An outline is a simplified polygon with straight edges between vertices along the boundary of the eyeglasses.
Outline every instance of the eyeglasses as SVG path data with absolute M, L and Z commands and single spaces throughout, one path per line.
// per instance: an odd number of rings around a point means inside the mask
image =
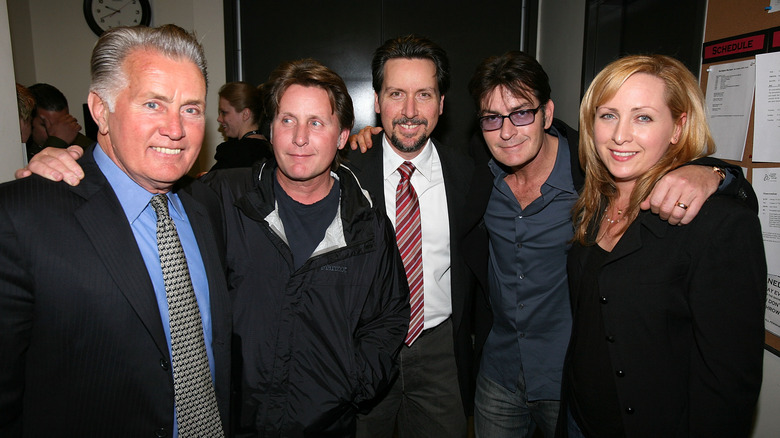
M 504 119 L 509 118 L 509 119 L 513 125 L 518 127 L 532 124 L 535 120 L 535 114 L 545 105 L 541 103 L 538 107 L 531 109 L 523 109 L 514 111 L 507 115 L 493 114 L 480 117 L 478 118 L 480 127 L 483 131 L 494 131 L 500 129 L 503 125 Z

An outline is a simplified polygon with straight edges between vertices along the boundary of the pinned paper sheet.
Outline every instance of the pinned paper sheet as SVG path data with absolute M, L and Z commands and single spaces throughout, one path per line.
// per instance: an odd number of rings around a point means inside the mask
M 752 182 L 759 201 L 759 213 L 765 249 L 768 273 L 765 324 L 765 329 L 780 337 L 780 168 L 754 168 Z
M 709 73 L 706 92 L 707 118 L 717 149 L 714 156 L 723 159 L 728 159 L 738 161 L 742 160 L 750 117 L 755 83 L 755 61 L 750 60 L 714 65 L 708 69 Z
M 754 124 L 753 157 L 753 162 L 780 162 L 780 52 L 765 54 L 756 55 L 756 100 L 755 105 L 756 111 Z

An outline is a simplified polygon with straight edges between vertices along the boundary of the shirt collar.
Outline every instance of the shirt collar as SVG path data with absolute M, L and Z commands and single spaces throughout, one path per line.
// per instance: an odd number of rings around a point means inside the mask
M 569 145 L 566 137 L 562 136 L 555 126 L 552 124 L 547 133 L 558 138 L 558 148 L 553 169 L 544 184 L 559 190 L 571 193 L 577 193 L 574 187 L 571 175 L 571 165 Z M 496 179 L 504 179 L 507 175 L 505 169 L 492 157 L 488 164 L 492 173 Z
M 116 164 L 103 150 L 98 144 L 94 149 L 93 155 L 97 165 L 108 181 L 115 193 L 128 220 L 131 224 L 137 219 L 147 206 L 153 194 L 144 189 L 134 181 L 123 171 L 119 168 Z M 177 218 L 183 218 L 183 206 L 178 196 L 171 192 L 167 192 L 169 203 L 173 208 L 170 212 L 171 216 Z
M 433 147 L 432 140 L 429 138 L 419 154 L 411 160 L 407 160 L 399 155 L 393 146 L 391 145 L 386 136 L 382 135 L 383 159 L 383 175 L 385 179 L 397 171 L 398 167 L 405 161 L 410 161 L 416 168 L 415 172 L 420 174 L 429 181 L 432 179 L 433 157 Z

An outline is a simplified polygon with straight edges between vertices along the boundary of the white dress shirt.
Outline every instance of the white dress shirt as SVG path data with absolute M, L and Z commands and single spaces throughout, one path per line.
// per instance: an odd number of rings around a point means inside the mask
M 411 178 L 411 183 L 417 193 L 420 209 L 422 234 L 423 282 L 424 306 L 424 329 L 429 329 L 437 326 L 452 315 L 451 292 L 449 215 L 441 162 L 435 147 L 429 139 L 419 155 L 410 161 L 416 168 Z M 386 213 L 395 228 L 396 222 L 396 189 L 401 177 L 397 168 L 406 160 L 399 155 L 383 135 L 383 165 L 384 189 Z

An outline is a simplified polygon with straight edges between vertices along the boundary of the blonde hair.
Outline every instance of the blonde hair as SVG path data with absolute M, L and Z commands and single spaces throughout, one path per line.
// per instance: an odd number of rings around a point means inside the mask
M 594 137 L 594 125 L 597 108 L 613 97 L 628 78 L 637 73 L 645 73 L 661 79 L 665 85 L 664 99 L 676 123 L 682 123 L 678 142 L 671 145 L 659 161 L 637 180 L 630 197 L 629 205 L 624 212 L 625 219 L 623 230 L 638 216 L 639 205 L 649 194 L 658 180 L 670 171 L 694 159 L 709 155 L 715 151 L 715 146 L 707 123 L 703 95 L 693 74 L 678 60 L 664 55 L 632 55 L 616 60 L 607 66 L 595 77 L 583 98 L 580 108 L 579 124 L 581 129 L 579 147 L 580 164 L 585 168 L 585 183 L 580 197 L 573 209 L 575 231 L 574 240 L 582 244 L 591 244 L 595 242 L 598 225 L 609 203 L 617 199 L 617 188 L 613 178 L 597 153 Z M 685 113 L 688 119 L 683 124 L 680 118 Z

